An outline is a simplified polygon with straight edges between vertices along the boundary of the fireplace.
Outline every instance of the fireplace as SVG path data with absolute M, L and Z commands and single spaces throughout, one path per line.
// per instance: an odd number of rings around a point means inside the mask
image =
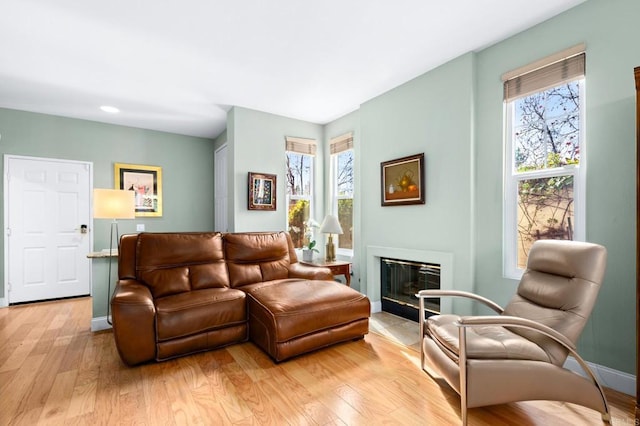
M 419 314 L 419 303 L 415 295 L 419 291 L 425 289 L 440 289 L 441 265 L 433 263 L 387 258 L 382 257 L 380 261 L 380 277 L 382 310 L 418 322 Z M 440 299 L 425 299 L 425 306 L 429 314 L 440 314 Z

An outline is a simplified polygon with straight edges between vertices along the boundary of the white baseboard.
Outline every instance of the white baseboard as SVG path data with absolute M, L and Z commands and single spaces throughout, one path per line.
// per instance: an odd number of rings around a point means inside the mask
M 93 332 L 110 329 L 113 327 L 108 323 L 106 315 L 102 317 L 100 317 L 92 318 L 91 323 L 91 331 Z
M 8 300 L 5 298 L 0 298 L 0 308 L 4 307 L 8 307 Z
M 589 367 L 599 380 L 601 385 L 608 388 L 633 396 L 635 396 L 636 388 L 636 376 L 609 368 L 610 367 L 603 366 L 589 362 L 586 362 Z M 585 374 L 577 361 L 572 357 L 568 357 L 564 365 L 564 367 L 585 377 Z
M 381 301 L 376 301 L 378 302 L 371 302 L 371 313 L 375 313 L 383 311 L 382 310 L 382 306 Z

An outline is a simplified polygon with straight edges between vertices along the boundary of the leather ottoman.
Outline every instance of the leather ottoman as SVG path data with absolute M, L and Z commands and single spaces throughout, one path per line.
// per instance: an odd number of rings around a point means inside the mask
M 293 279 L 286 279 L 243 286 L 248 302 L 250 339 L 276 361 L 282 361 L 289 358 L 343 341 L 359 339 L 368 333 L 368 324 L 370 312 L 370 302 L 366 296 L 351 288 L 337 282 Z

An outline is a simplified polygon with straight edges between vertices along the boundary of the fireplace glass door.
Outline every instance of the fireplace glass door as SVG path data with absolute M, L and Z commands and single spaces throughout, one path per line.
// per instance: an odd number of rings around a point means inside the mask
M 418 299 L 414 296 L 422 289 L 440 289 L 440 265 L 386 258 L 381 258 L 381 284 L 382 310 L 418 322 L 419 314 L 419 306 Z M 429 312 L 437 315 L 440 311 L 440 298 L 436 299 L 427 299 L 426 307 Z

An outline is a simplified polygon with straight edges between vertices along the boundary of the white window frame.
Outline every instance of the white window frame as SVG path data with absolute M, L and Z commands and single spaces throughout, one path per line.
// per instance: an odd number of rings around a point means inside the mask
M 343 196 L 338 195 L 338 182 L 337 178 L 338 168 L 338 156 L 344 152 L 349 151 L 353 152 L 354 162 L 353 168 L 355 165 L 355 154 L 353 142 L 353 132 L 351 131 L 330 139 L 329 144 L 330 165 L 329 172 L 329 197 L 328 201 L 330 204 L 329 213 L 338 217 L 338 199 L 351 199 L 355 201 L 355 175 L 354 173 L 353 192 L 351 197 Z M 339 247 L 340 236 L 338 234 L 338 242 L 336 245 L 336 254 L 345 257 L 353 257 L 354 249 L 347 249 Z M 355 246 L 355 235 L 352 235 L 353 240 L 351 245 Z M 352 218 L 351 228 L 353 229 L 355 225 Z
M 309 218 L 312 219 L 314 210 L 314 196 L 315 192 L 314 187 L 315 164 L 316 160 L 315 156 L 316 148 L 316 141 L 311 139 L 292 137 L 286 137 L 285 154 L 287 157 L 290 153 L 307 157 L 310 157 L 309 184 L 309 195 L 303 195 L 297 194 L 293 195 L 289 194 L 288 189 L 285 191 L 286 197 L 285 229 L 289 230 L 289 224 L 288 220 L 289 212 L 289 208 L 291 201 L 305 200 L 309 201 Z M 287 170 L 286 161 L 285 162 L 285 172 Z M 294 247 L 299 249 L 304 247 Z M 285 182 L 285 186 L 289 183 Z
M 354 189 L 350 197 L 345 195 L 339 195 L 338 190 L 337 174 L 338 172 L 338 156 L 343 153 L 350 151 L 353 153 L 355 160 L 355 151 L 351 148 L 335 154 L 331 154 L 331 164 L 330 168 L 331 174 L 331 196 L 332 214 L 338 217 L 338 201 L 341 199 L 352 199 L 352 204 L 355 197 L 355 184 Z M 352 257 L 354 252 L 353 248 L 349 249 L 344 248 L 340 248 L 339 243 L 341 235 L 338 235 L 338 242 L 336 245 L 336 253 L 343 256 Z M 352 218 L 352 230 L 354 225 Z M 344 232 L 348 231 L 343 229 Z
M 586 83 L 584 75 L 579 81 L 579 93 L 580 101 L 579 105 L 580 123 L 579 135 L 580 141 L 580 159 L 579 164 L 540 170 L 517 173 L 514 162 L 515 156 L 515 146 L 513 139 L 513 131 L 515 112 L 515 103 L 520 98 L 505 102 L 504 114 L 505 130 L 504 136 L 505 142 L 504 162 L 503 237 L 503 273 L 506 278 L 520 280 L 525 270 L 517 267 L 518 240 L 517 221 L 518 197 L 518 183 L 523 180 L 559 176 L 573 175 L 573 219 L 573 241 L 586 241 L 586 206 L 585 199 L 587 154 L 585 100 Z M 541 92 L 550 89 L 546 88 L 537 92 Z M 558 80 L 558 85 L 565 83 Z

